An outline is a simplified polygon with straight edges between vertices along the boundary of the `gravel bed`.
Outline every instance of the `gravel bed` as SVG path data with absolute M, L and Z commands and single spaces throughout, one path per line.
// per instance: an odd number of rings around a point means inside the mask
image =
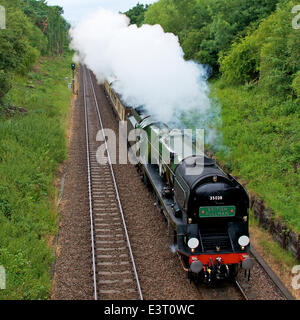
M 264 270 L 259 263 L 255 259 L 253 268 L 251 271 L 250 281 L 244 276 L 244 272 L 245 271 L 241 270 L 237 278 L 240 283 L 245 291 L 247 295 L 250 300 L 286 300 L 286 299 Z

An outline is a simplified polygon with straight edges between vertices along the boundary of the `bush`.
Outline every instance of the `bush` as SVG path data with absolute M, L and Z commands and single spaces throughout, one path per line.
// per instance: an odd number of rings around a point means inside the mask
M 188 1 L 176 0 L 160 0 L 152 5 L 145 14 L 145 23 L 152 24 L 160 24 L 166 32 L 171 32 L 178 35 L 187 59 L 194 59 L 203 64 L 209 64 L 215 71 L 219 70 L 218 60 L 220 53 L 229 50 L 231 45 L 240 34 L 244 32 L 245 28 L 253 24 L 258 24 L 259 21 L 267 16 L 274 11 L 279 0 L 192 0 Z
M 223 79 L 228 84 L 243 84 L 252 80 L 259 80 L 259 85 L 270 95 L 275 95 L 283 100 L 291 96 L 293 90 L 297 92 L 292 84 L 296 74 L 300 69 L 300 55 L 299 51 L 300 41 L 300 33 L 295 30 L 291 27 L 292 16 L 291 9 L 297 0 L 294 1 L 284 2 L 279 5 L 276 11 L 267 18 L 261 22 L 257 30 L 249 34 L 239 41 L 235 41 L 232 46 L 230 51 L 220 57 L 219 61 Z M 297 88 L 297 82 L 295 79 L 295 85 Z
M 9 74 L 4 72 L 4 70 L 0 70 L 0 105 L 3 98 L 10 89 L 11 87 L 11 81 L 10 76 Z
M 3 100 L 6 104 L 8 100 L 13 106 L 25 106 L 27 113 L 18 113 L 13 117 L 6 119 L 0 116 L 0 251 L 0 264 L 6 268 L 7 274 L 7 283 L 6 290 L 0 290 L 0 299 L 48 299 L 51 286 L 51 278 L 50 269 L 54 259 L 50 239 L 54 236 L 57 230 L 57 210 L 54 201 L 56 194 L 54 182 L 58 165 L 66 158 L 66 144 L 65 129 L 71 93 L 67 88 L 65 76 L 71 77 L 70 65 L 72 58 L 70 54 L 68 57 L 47 60 L 43 59 L 36 71 L 28 76 L 15 75 L 12 88 Z M 28 90 L 27 85 L 30 80 L 35 85 L 35 90 Z
M 257 80 L 259 77 L 259 43 L 256 36 L 252 35 L 243 40 L 239 43 L 235 42 L 232 47 L 231 51 L 229 55 L 221 55 L 219 60 L 220 66 L 220 70 L 222 74 L 223 79 L 229 84 L 242 84 L 251 80 Z
M 5 82 L 4 78 L 8 79 L 8 74 L 25 74 L 31 70 L 34 63 L 36 63 L 40 54 L 47 54 L 48 50 L 48 37 L 52 40 L 50 51 L 54 54 L 62 54 L 65 47 L 68 43 L 67 38 L 68 25 L 62 17 L 62 8 L 55 6 L 48 6 L 45 1 L 25 0 L 0 0 L 0 4 L 6 8 L 6 29 L 0 31 L 0 70 L 3 70 L 0 76 L 0 100 L 6 94 L 10 87 L 9 81 Z M 46 25 L 48 29 L 44 29 L 45 25 L 41 23 L 41 19 L 48 19 L 48 25 Z
M 262 44 L 260 52 L 260 85 L 264 87 L 269 92 L 272 94 L 276 94 L 286 96 L 286 95 L 290 89 L 291 83 L 291 70 L 288 61 L 290 54 L 289 50 L 287 46 L 287 42 L 289 35 L 293 30 L 291 27 L 292 14 L 291 16 L 291 8 L 288 4 L 288 6 L 279 7 L 273 15 L 272 15 L 262 23 L 258 30 L 261 38 L 265 40 Z
M 300 72 L 299 70 L 295 77 L 292 84 L 292 87 L 294 91 L 297 96 L 298 99 L 300 99 Z
M 223 141 L 231 152 L 217 152 L 217 159 L 223 163 L 229 164 L 235 175 L 248 182 L 247 189 L 256 193 L 263 199 L 268 207 L 272 208 L 281 219 L 295 230 L 300 231 L 299 206 L 300 196 L 299 192 L 300 184 L 300 172 L 299 168 L 300 158 L 300 148 L 299 117 L 299 103 L 290 98 L 284 101 L 274 93 L 273 97 L 267 96 L 264 89 L 260 86 L 256 86 L 250 90 L 244 90 L 245 86 L 224 86 L 223 80 L 218 80 L 212 83 L 212 94 L 217 89 L 217 95 L 222 107 L 222 125 Z

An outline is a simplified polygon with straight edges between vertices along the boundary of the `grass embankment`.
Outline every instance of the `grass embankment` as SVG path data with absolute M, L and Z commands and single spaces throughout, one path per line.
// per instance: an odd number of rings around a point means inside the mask
M 0 264 L 6 268 L 6 290 L 0 290 L 0 299 L 44 299 L 48 297 L 51 286 L 51 276 L 50 272 L 51 264 L 54 260 L 49 241 L 57 231 L 57 209 L 55 203 L 56 192 L 53 184 L 56 177 L 58 166 L 66 157 L 67 144 L 66 139 L 66 126 L 71 94 L 67 87 L 66 75 L 71 78 L 70 68 L 71 56 L 70 54 L 62 58 L 41 58 L 39 62 L 27 76 L 14 76 L 13 87 L 6 97 L 6 104 L 21 107 L 27 110 L 26 114 L 17 112 L 7 119 L 7 113 L 0 114 L 0 259 Z
M 299 265 L 299 263 L 296 259 L 291 253 L 284 249 L 277 243 L 273 239 L 270 233 L 266 232 L 259 224 L 258 220 L 254 218 L 254 214 L 250 214 L 250 231 L 251 243 L 268 264 L 272 267 L 272 269 L 277 275 L 289 290 L 293 294 L 296 299 L 300 300 L 300 290 L 295 290 L 292 286 L 293 280 L 296 274 L 291 273 L 294 266 Z
M 274 210 L 275 215 L 287 224 L 288 228 L 300 232 L 300 169 L 299 165 L 300 151 L 300 135 L 299 131 L 300 123 L 299 119 L 300 105 L 297 101 L 288 100 L 284 101 L 266 95 L 264 91 L 257 86 L 252 87 L 244 86 L 225 86 L 222 80 L 216 80 L 211 82 L 212 96 L 217 96 L 222 108 L 222 123 L 223 143 L 229 148 L 221 148 L 217 155 L 218 160 L 230 170 L 232 174 L 247 182 L 247 190 L 255 193 L 264 200 L 267 206 Z M 293 275 L 290 270 L 298 263 L 291 253 L 281 248 L 265 230 L 258 224 L 251 210 L 250 215 L 250 230 L 252 242 L 260 253 L 298 300 L 300 296 L 291 286 Z
M 300 111 L 300 104 L 292 100 L 281 101 L 274 97 L 267 96 L 258 86 L 250 87 L 245 86 L 229 87 L 223 86 L 222 79 L 212 83 L 212 94 L 217 96 L 222 108 L 222 128 L 224 142 L 231 152 L 217 152 L 217 158 L 231 170 L 233 174 L 248 182 L 247 189 L 256 193 L 263 199 L 268 207 L 274 210 L 276 216 L 281 218 L 290 228 L 300 232 L 300 168 L 299 164 L 300 156 L 300 133 L 299 129 L 300 123 L 299 115 Z

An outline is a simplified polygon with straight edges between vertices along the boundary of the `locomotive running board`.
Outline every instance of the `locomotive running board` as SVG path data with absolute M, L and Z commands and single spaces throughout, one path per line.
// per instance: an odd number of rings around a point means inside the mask
M 177 229 L 177 225 L 182 225 L 183 223 L 181 219 L 175 217 L 172 207 L 174 203 L 174 199 L 168 199 L 163 197 L 162 195 L 163 189 L 168 186 L 167 185 L 163 183 L 159 174 L 155 168 L 151 165 L 147 164 L 146 165 L 142 164 L 143 168 L 154 190 L 154 191 L 158 198 L 163 210 L 167 220 L 173 225 L 173 227 Z

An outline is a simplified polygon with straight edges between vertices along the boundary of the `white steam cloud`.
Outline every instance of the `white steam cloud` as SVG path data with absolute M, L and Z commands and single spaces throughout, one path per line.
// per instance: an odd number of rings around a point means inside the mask
M 211 107 L 208 95 L 209 89 L 206 79 L 206 71 L 204 67 L 192 61 L 185 61 L 183 51 L 179 44 L 178 37 L 170 33 L 165 33 L 160 25 L 151 26 L 146 24 L 139 28 L 135 25 L 129 25 L 129 18 L 123 15 L 100 9 L 80 22 L 71 32 L 72 42 L 70 46 L 78 52 L 79 61 L 87 65 L 94 73 L 100 83 L 105 80 L 118 79 L 113 83 L 114 88 L 128 105 L 135 107 L 143 105 L 151 115 L 164 122 L 174 122 L 174 116 L 192 110 L 196 110 L 202 114 L 208 114 Z

